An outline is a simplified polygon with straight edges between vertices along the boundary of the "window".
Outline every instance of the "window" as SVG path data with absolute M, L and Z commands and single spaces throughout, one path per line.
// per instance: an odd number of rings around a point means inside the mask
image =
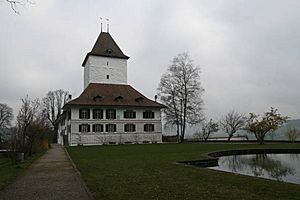
M 103 132 L 103 125 L 101 124 L 94 124 L 93 127 L 93 132 Z
M 93 112 L 93 119 L 103 119 L 103 110 L 101 109 L 94 109 Z
M 79 109 L 79 118 L 82 119 L 89 119 L 90 117 L 90 110 L 88 109 Z
M 106 124 L 106 132 L 116 132 L 116 124 Z
M 90 132 L 90 125 L 88 124 L 80 124 L 79 127 L 79 132 Z
M 106 64 L 108 67 L 108 60 Z
M 144 127 L 144 131 L 147 132 L 153 132 L 154 130 L 154 125 L 152 124 L 145 124 Z
M 106 112 L 106 119 L 116 119 L 116 110 L 112 109 L 107 109 Z
M 135 132 L 136 128 L 135 130 L 135 125 L 133 124 L 125 124 L 124 127 L 125 132 Z
M 107 75 L 106 78 L 109 79 L 109 75 Z
M 154 112 L 150 110 L 145 110 L 147 111 L 143 112 L 143 118 L 148 119 L 153 119 L 155 115 L 154 116 Z
M 124 113 L 124 118 L 136 118 L 136 112 L 135 112 L 131 110 L 126 110 Z

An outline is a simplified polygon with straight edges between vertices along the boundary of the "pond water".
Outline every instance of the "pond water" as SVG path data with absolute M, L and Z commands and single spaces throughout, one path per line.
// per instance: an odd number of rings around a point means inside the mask
M 241 155 L 225 156 L 219 157 L 218 162 L 219 166 L 213 167 L 208 168 L 223 171 L 236 173 L 246 175 L 261 177 L 269 179 L 281 181 L 293 183 L 300 184 L 300 154 L 252 154 L 248 155 Z

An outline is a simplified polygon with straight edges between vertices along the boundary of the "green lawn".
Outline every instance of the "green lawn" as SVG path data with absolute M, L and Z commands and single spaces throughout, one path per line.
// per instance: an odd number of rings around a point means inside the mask
M 45 152 L 43 152 L 31 156 L 31 157 L 27 159 L 21 164 L 17 166 L 18 165 L 13 164 L 13 162 L 8 158 L 0 158 L 0 190 L 1 190 L 9 184 L 13 182 L 19 174 L 20 175 L 26 169 L 30 166 L 31 162 L 32 163 L 44 153 Z
M 71 147 L 67 148 L 71 157 L 80 171 L 84 180 L 96 199 L 126 199 L 130 200 L 137 199 L 240 199 L 300 199 L 300 185 L 291 184 L 252 177 L 211 170 L 204 168 L 198 168 L 174 163 L 179 160 L 187 160 L 203 158 L 205 153 L 217 150 L 251 148 L 300 148 L 300 144 L 268 144 L 264 145 L 248 144 L 156 144 L 154 145 L 131 145 L 109 146 Z

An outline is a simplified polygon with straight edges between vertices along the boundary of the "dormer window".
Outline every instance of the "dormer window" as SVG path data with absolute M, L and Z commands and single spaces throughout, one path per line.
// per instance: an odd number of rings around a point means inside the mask
M 123 99 L 123 97 L 121 96 L 117 96 L 115 99 L 115 101 L 119 101 Z
M 96 101 L 101 101 L 102 97 L 103 96 L 98 95 L 94 97 L 93 100 Z
M 143 97 L 139 97 L 135 99 L 136 102 L 140 102 L 143 101 L 144 98 Z
M 111 54 L 113 52 L 112 49 L 108 48 L 107 50 L 106 48 L 106 53 Z

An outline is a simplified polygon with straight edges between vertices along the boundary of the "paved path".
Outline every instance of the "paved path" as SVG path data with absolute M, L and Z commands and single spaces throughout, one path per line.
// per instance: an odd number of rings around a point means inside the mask
M 85 200 L 89 199 L 88 193 L 86 192 L 85 187 L 80 178 L 72 166 L 62 146 L 52 145 L 52 148 L 45 153 L 44 155 L 31 165 L 27 171 L 17 179 L 14 183 L 10 185 L 2 191 L 0 191 L 0 199 L 7 200 L 26 200 L 45 199 L 49 200 L 56 199 L 62 200 L 66 199 L 70 200 L 70 199 L 74 200 L 78 199 Z

